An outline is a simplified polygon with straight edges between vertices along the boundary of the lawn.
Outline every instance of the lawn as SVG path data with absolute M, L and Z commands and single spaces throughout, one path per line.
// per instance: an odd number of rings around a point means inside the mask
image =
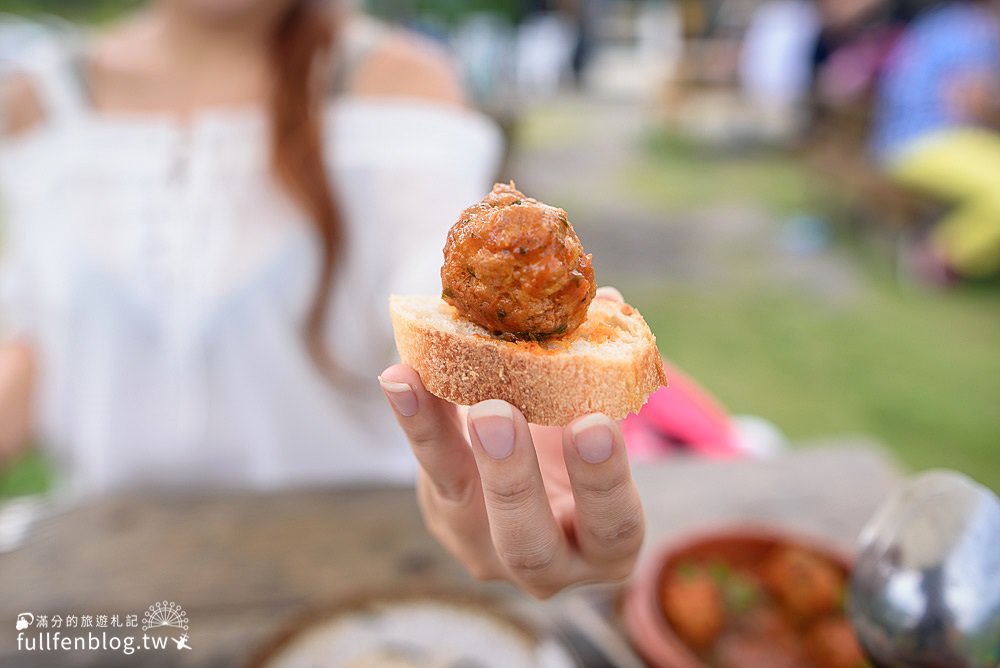
M 776 223 L 805 210 L 820 214 L 833 229 L 833 252 L 846 258 L 859 287 L 847 300 L 822 300 L 754 271 L 723 286 L 674 285 L 667 281 L 640 281 L 625 287 L 656 331 L 662 350 L 714 391 L 733 412 L 758 414 L 773 420 L 794 440 L 850 434 L 870 435 L 883 442 L 909 468 L 950 467 L 961 471 L 1000 491 L 1000 283 L 993 281 L 942 292 L 902 288 L 894 279 L 891 259 L 869 239 L 859 239 L 846 232 L 845 194 L 819 180 L 794 157 L 769 152 L 731 155 L 706 152 L 664 132 L 646 132 L 634 161 L 621 172 L 618 185 L 626 194 L 663 209 L 666 222 L 670 212 L 699 209 L 723 198 L 770 211 Z
M 637 141 L 636 159 L 618 174 L 619 187 L 623 193 L 642 199 L 667 211 L 695 209 L 720 200 L 749 203 L 765 206 L 777 215 L 792 214 L 819 205 L 826 209 L 839 208 L 842 203 L 835 193 L 821 186 L 798 161 L 777 150 L 748 150 L 729 152 L 700 146 L 689 139 L 671 132 L 652 129 L 643 132 Z
M 950 467 L 964 472 L 1000 491 L 1000 456 L 997 449 L 1000 432 L 1000 301 L 997 294 L 967 293 L 928 296 L 903 293 L 890 286 L 880 286 L 848 306 L 830 306 L 790 294 L 764 294 L 751 290 L 727 293 L 637 285 L 624 287 L 655 330 L 662 351 L 704 383 L 734 412 L 759 414 L 775 422 L 794 440 L 864 433 L 880 440 L 910 468 Z
M 51 483 L 51 472 L 48 460 L 38 450 L 32 450 L 20 457 L 12 466 L 0 470 L 0 498 L 34 494 L 46 491 Z

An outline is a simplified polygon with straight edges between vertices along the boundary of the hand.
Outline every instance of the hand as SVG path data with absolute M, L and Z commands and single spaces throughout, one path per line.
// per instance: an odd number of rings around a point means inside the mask
M 944 90 L 944 95 L 946 104 L 953 115 L 965 122 L 978 123 L 989 125 L 997 122 L 1000 105 L 1000 94 L 992 73 L 970 74 L 948 80 Z
M 477 579 L 507 579 L 534 596 L 545 598 L 575 583 L 624 579 L 631 573 L 644 535 L 644 517 L 618 424 L 602 414 L 585 415 L 564 428 L 529 425 L 516 407 L 499 400 L 484 401 L 465 410 L 429 394 L 413 368 L 398 364 L 385 370 L 379 380 L 421 467 L 417 488 L 418 500 L 428 529 Z M 622 299 L 616 290 L 603 288 L 597 298 Z

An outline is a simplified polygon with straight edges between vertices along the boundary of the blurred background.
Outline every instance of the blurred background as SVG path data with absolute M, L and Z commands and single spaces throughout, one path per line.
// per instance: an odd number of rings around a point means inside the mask
M 945 466 L 965 471 L 997 491 L 1000 485 L 1000 280 L 986 271 L 969 278 L 943 274 L 922 261 L 922 242 L 948 210 L 948 203 L 900 186 L 884 175 L 870 149 L 887 55 L 929 4 L 883 0 L 687 0 L 665 1 L 581 0 L 559 2 L 424 0 L 371 0 L 360 5 L 385 21 L 406 25 L 451 48 L 476 104 L 500 123 L 509 141 L 500 180 L 513 179 L 526 194 L 565 208 L 594 261 L 598 283 L 616 285 L 646 316 L 665 355 L 707 387 L 734 413 L 764 416 L 796 443 L 857 434 L 878 440 L 912 469 Z M 100 26 L 140 4 L 131 0 L 1 0 L 0 66 L 40 29 L 58 30 L 67 22 Z M 32 453 L 0 476 L 0 496 L 29 493 L 47 485 L 46 464 Z

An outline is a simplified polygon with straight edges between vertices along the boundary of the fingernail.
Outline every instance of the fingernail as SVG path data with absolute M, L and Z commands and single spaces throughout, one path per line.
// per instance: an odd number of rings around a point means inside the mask
M 613 446 L 613 435 L 608 423 L 608 418 L 601 414 L 591 414 L 574 423 L 571 428 L 571 432 L 574 444 L 583 460 L 592 464 L 598 464 L 604 462 L 610 457 Z
M 509 404 L 500 400 L 488 400 L 471 407 L 469 411 L 469 418 L 478 439 L 484 450 L 494 459 L 504 459 L 512 454 L 514 446 L 514 429 L 512 412 Z
M 416 396 L 411 387 L 407 383 L 384 380 L 380 375 L 378 381 L 386 396 L 397 411 L 403 416 L 408 417 L 415 415 L 418 410 L 418 405 Z

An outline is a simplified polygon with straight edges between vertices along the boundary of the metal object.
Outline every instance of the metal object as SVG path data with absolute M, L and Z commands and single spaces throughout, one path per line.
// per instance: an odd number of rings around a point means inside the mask
M 850 585 L 849 614 L 859 640 L 869 658 L 879 667 L 988 668 L 1000 667 L 1000 501 L 991 491 L 956 472 L 934 471 L 916 477 L 891 495 L 862 531 Z

